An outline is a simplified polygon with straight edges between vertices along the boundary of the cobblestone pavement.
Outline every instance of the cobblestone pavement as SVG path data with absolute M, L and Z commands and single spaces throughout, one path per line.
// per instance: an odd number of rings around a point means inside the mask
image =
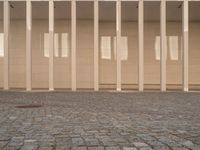
M 111 93 L 101 92 L 38 92 L 0 92 L 0 149 L 5 150 L 58 150 L 153 150 L 200 150 L 200 93 L 185 93 L 173 92 L 161 93 L 157 92 L 133 93 L 119 93 L 115 92 Z

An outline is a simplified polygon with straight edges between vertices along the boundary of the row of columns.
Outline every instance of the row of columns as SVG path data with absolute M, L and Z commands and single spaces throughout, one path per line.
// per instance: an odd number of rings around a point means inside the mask
M 160 59 L 161 57 L 160 66 L 160 71 L 161 75 L 160 79 L 161 91 L 166 91 L 166 0 L 162 0 L 160 3 L 160 25 L 161 47 Z M 182 19 L 183 49 L 182 76 L 183 90 L 188 92 L 188 0 L 183 0 L 182 13 Z M 144 55 L 144 4 L 143 0 L 139 0 L 138 5 L 138 22 L 139 56 L 139 64 L 138 79 L 139 91 L 144 91 L 144 66 L 143 61 Z M 32 20 L 32 4 L 31 0 L 27 0 L 26 3 L 26 88 L 28 92 L 32 89 L 31 76 L 31 69 L 32 71 L 31 64 L 31 42 Z M 5 0 L 4 3 L 4 89 L 7 90 L 9 89 L 9 40 L 10 12 L 10 8 L 9 1 Z M 94 90 L 97 91 L 99 90 L 99 4 L 98 0 L 94 0 Z M 49 90 L 54 90 L 54 0 L 49 0 L 49 48 Z M 76 0 L 71 0 L 71 38 L 72 38 L 71 42 L 72 47 L 71 52 L 71 87 L 74 92 L 77 89 L 76 84 Z M 117 85 L 116 90 L 121 92 L 121 49 L 120 45 L 121 31 L 121 0 L 116 0 L 116 28 L 117 50 Z

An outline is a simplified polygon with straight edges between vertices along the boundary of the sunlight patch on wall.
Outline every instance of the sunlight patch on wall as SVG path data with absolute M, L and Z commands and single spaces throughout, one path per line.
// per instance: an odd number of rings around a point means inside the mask
M 124 61 L 128 59 L 128 37 L 126 36 L 122 36 L 121 39 L 120 47 L 122 48 L 120 50 L 121 54 L 121 60 Z M 114 48 L 115 60 L 117 56 L 116 51 L 116 37 L 114 37 Z
M 166 53 L 166 57 L 167 59 L 167 55 L 169 51 L 170 57 L 169 59 L 172 60 L 178 60 L 178 55 L 179 45 L 179 41 L 178 36 L 168 36 L 167 39 L 166 38 L 168 44 L 165 46 L 167 46 L 166 49 L 167 49 Z M 161 46 L 160 41 L 161 43 L 160 36 L 156 36 L 155 39 L 154 47 L 155 53 L 155 58 L 156 60 L 160 60 L 160 52 Z
M 44 33 L 44 55 L 45 57 L 49 57 L 49 33 Z
M 156 36 L 155 39 L 155 46 L 154 44 L 155 49 L 155 53 L 156 55 L 155 56 L 156 60 L 160 60 L 160 36 Z
M 0 33 L 0 57 L 4 57 L 4 33 Z
M 54 36 L 54 53 L 55 57 L 58 57 L 59 55 L 59 46 L 58 43 L 59 45 L 58 41 L 59 43 L 58 38 L 58 33 L 55 33 Z
M 69 57 L 70 45 L 70 41 L 69 34 L 67 33 L 54 33 L 54 56 L 57 57 Z M 49 57 L 49 33 L 44 33 L 44 55 L 45 57 Z
M 111 37 L 109 36 L 101 36 L 101 58 L 104 59 L 111 59 Z
M 69 57 L 70 45 L 70 37 L 68 33 L 61 33 L 61 49 L 62 55 L 61 53 L 62 57 Z
M 173 60 L 178 60 L 178 47 L 179 49 L 178 44 L 178 36 L 170 36 L 168 37 L 169 43 L 169 47 L 170 59 Z

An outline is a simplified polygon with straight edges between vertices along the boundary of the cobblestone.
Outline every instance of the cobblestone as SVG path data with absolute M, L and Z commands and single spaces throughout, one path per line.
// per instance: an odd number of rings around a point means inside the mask
M 0 91 L 0 150 L 200 150 L 200 93 L 196 92 L 191 93 L 173 92 L 168 92 L 164 93 L 154 92 L 135 93 L 127 92 L 121 93 L 113 92 L 22 92 L 8 91 L 10 92 Z M 41 105 L 41 107 L 25 108 L 21 108 L 17 106 L 30 106 L 33 104 Z

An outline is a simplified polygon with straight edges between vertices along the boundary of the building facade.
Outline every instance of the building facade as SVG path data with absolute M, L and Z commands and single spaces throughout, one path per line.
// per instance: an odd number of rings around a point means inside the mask
M 25 89 L 28 91 L 38 89 L 59 90 L 59 89 L 76 91 L 81 89 L 100 90 L 108 90 L 110 89 L 119 91 L 124 90 L 159 90 L 163 91 L 172 90 L 180 90 L 187 91 L 200 89 L 200 1 L 196 0 L 94 0 L 0 0 L 0 87 L 5 90 L 14 89 Z

